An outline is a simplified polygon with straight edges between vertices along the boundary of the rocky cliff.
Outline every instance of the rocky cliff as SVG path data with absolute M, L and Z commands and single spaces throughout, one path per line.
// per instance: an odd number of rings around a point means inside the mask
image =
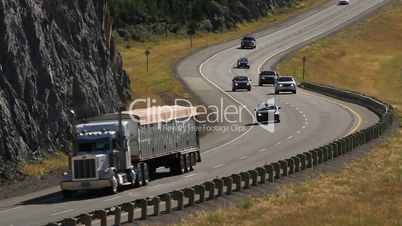
M 72 119 L 69 113 L 72 108 L 76 113 L 77 117 L 84 117 L 97 115 L 107 112 L 114 112 L 122 102 L 126 101 L 130 98 L 129 83 L 128 77 L 122 69 L 121 59 L 115 49 L 110 37 L 111 21 L 108 15 L 107 0 L 0 0 L 0 178 L 12 178 L 16 175 L 15 166 L 18 162 L 37 157 L 56 150 L 68 150 Z

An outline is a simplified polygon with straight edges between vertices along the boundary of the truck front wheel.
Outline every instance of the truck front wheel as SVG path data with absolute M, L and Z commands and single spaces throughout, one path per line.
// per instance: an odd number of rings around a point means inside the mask
M 116 176 L 113 176 L 111 180 L 112 184 L 112 186 L 108 188 L 107 187 L 107 192 L 110 194 L 117 194 L 119 190 L 118 187 L 118 182 Z

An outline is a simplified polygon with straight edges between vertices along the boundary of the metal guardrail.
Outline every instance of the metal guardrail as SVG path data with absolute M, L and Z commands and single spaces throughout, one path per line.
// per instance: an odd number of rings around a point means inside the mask
M 125 222 L 129 223 L 138 220 L 144 220 L 151 216 L 157 216 L 161 214 L 167 214 L 173 211 L 178 211 L 188 207 L 234 193 L 260 184 L 273 183 L 283 177 L 308 169 L 314 168 L 318 165 L 334 159 L 345 154 L 366 143 L 381 136 L 393 123 L 394 115 L 392 106 L 382 102 L 374 98 L 355 92 L 340 90 L 333 87 L 310 83 L 303 83 L 299 85 L 305 89 L 309 90 L 361 105 L 375 112 L 380 118 L 379 122 L 372 126 L 352 134 L 310 151 L 299 154 L 290 158 L 258 167 L 252 170 L 245 171 L 238 174 L 215 179 L 191 187 L 162 194 L 158 196 L 135 200 L 110 208 L 83 214 L 73 218 L 67 218 L 59 222 L 46 224 L 49 226 L 76 226 L 81 225 L 92 226 L 95 220 L 98 225 L 104 226 L 113 225 L 120 225 L 123 223 L 122 218 L 126 218 Z

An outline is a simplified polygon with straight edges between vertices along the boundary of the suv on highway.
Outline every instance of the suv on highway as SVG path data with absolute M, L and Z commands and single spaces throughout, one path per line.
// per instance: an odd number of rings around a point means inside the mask
M 254 37 L 250 36 L 245 36 L 241 41 L 241 49 L 252 49 L 256 48 L 256 39 Z
M 233 78 L 232 83 L 232 91 L 234 92 L 238 90 L 239 89 L 248 89 L 246 90 L 251 91 L 251 79 L 250 79 L 246 76 L 237 76 Z
M 273 71 L 261 71 L 259 75 L 259 83 L 258 81 L 259 86 L 263 86 L 265 84 L 270 84 L 274 85 L 279 76 L 279 74 L 277 72 Z
M 243 58 L 238 59 L 237 64 L 237 68 L 242 68 L 249 69 L 250 67 L 249 62 L 247 58 L 243 57 Z
M 296 94 L 296 89 L 297 85 L 295 79 L 291 76 L 280 76 L 277 80 L 275 84 L 275 94 L 279 94 L 281 92 L 291 92 L 295 94 Z
M 273 104 L 265 103 L 263 103 L 256 107 L 256 118 L 258 123 L 261 123 L 266 124 L 271 122 L 278 123 L 280 122 L 280 111 L 278 111 L 282 108 L 278 106 Z

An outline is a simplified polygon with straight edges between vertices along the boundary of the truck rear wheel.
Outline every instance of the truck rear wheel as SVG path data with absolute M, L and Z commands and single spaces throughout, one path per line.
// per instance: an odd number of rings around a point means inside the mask
M 170 167 L 171 171 L 173 175 L 179 175 L 184 173 L 185 164 L 185 160 L 184 155 L 178 154 L 180 155 L 175 156 L 174 160 L 171 162 Z

